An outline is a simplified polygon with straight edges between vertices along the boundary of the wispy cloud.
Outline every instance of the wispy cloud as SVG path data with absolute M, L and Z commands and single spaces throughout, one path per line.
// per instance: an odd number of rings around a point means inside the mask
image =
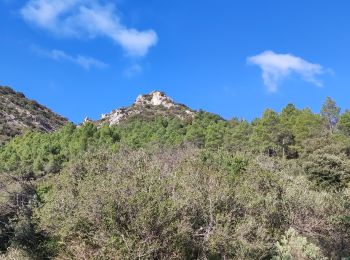
M 55 50 L 45 50 L 38 47 L 32 47 L 32 50 L 36 53 L 40 55 L 51 59 L 57 61 L 64 61 L 73 63 L 82 67 L 87 70 L 88 70 L 93 67 L 101 69 L 101 68 L 105 68 L 109 66 L 107 64 L 103 62 L 88 56 L 79 55 L 75 56 L 70 55 L 63 51 L 54 49 Z
M 99 0 L 29 0 L 21 10 L 22 17 L 27 21 L 51 32 L 57 35 L 69 37 L 86 37 L 93 38 L 98 36 L 102 36 L 110 38 L 124 49 L 127 55 L 132 56 L 143 56 L 147 54 L 150 47 L 156 45 L 158 38 L 156 32 L 152 30 L 139 31 L 133 28 L 129 28 L 122 24 L 113 1 Z
M 316 77 L 324 73 L 325 73 L 325 69 L 319 64 L 311 63 L 299 57 L 295 56 L 291 54 L 278 54 L 271 51 L 266 51 L 258 55 L 247 58 L 248 64 L 258 65 L 262 70 L 262 76 L 265 84 L 270 92 L 276 92 L 281 81 L 293 73 L 299 74 L 303 80 L 314 84 L 317 86 L 322 86 L 322 82 Z
M 143 68 L 138 64 L 134 64 L 124 70 L 123 73 L 123 75 L 127 78 L 132 78 L 136 76 L 137 76 L 143 72 Z

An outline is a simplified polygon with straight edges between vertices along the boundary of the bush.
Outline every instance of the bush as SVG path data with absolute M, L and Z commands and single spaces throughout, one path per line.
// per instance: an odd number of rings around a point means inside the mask
M 0 260 L 29 260 L 31 259 L 28 254 L 24 250 L 16 248 L 10 247 L 12 248 L 8 248 L 6 254 L 0 254 Z
M 307 173 L 310 180 L 314 182 L 319 189 L 338 190 L 345 189 L 343 188 L 347 187 L 350 180 L 350 163 L 348 159 L 343 155 L 337 155 L 325 153 L 320 151 L 314 153 L 309 156 L 308 161 L 304 165 L 305 172 Z
M 281 240 L 276 243 L 274 256 L 271 258 L 274 260 L 291 260 L 295 259 L 302 260 L 318 260 L 327 259 L 322 253 L 320 249 L 315 245 L 307 241 L 305 237 L 300 236 L 293 228 L 289 228 L 283 236 Z

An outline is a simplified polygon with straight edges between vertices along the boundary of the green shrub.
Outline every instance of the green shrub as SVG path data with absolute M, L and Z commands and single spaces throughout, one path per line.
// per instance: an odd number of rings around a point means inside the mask
M 271 258 L 274 260 L 318 260 L 327 259 L 322 253 L 320 249 L 315 245 L 309 242 L 306 238 L 299 235 L 293 228 L 289 228 L 286 232 L 282 237 L 281 240 L 276 243 L 275 248 L 274 256 Z

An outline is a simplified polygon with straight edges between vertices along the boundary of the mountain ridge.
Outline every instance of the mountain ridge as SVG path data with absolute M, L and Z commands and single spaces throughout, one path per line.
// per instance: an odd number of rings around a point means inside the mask
M 71 121 L 54 112 L 50 109 L 40 104 L 36 101 L 28 99 L 23 93 L 16 91 L 9 87 L 5 86 L 0 86 L 0 140 L 0 144 L 6 142 L 11 138 L 22 133 L 27 129 L 36 131 L 49 132 L 57 130 Z M 75 124 L 79 126 L 89 122 L 99 127 L 105 125 L 111 126 L 129 122 L 135 119 L 139 119 L 143 121 L 150 121 L 157 117 L 170 118 L 177 118 L 185 122 L 191 122 L 199 111 L 194 110 L 183 104 L 176 102 L 164 92 L 159 90 L 155 90 L 147 94 L 141 94 L 137 96 L 134 102 L 130 105 L 117 108 L 108 113 L 102 114 L 100 119 L 94 120 L 86 117 L 82 123 Z
M 54 112 L 50 109 L 33 100 L 28 99 L 22 92 L 18 92 L 7 86 L 0 86 L 0 143 L 7 141 L 12 137 L 22 133 L 27 129 L 48 132 L 54 131 L 69 122 L 66 118 Z

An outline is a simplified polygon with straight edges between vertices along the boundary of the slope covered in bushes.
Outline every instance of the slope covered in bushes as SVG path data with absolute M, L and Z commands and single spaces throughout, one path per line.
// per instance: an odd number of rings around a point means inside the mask
M 314 114 L 308 109 L 299 110 L 290 104 L 279 113 L 267 109 L 261 117 L 251 122 L 234 119 L 227 122 L 218 116 L 201 111 L 191 120 L 184 121 L 176 117 L 136 118 L 120 125 L 97 127 L 90 122 L 78 127 L 70 124 L 53 133 L 41 133 L 29 132 L 12 140 L 0 148 L 1 193 L 0 248 L 5 256 L 18 255 L 35 259 L 51 258 L 64 259 L 289 259 L 337 259 L 350 256 L 350 190 L 349 186 L 350 176 L 350 127 L 349 112 L 340 113 L 334 102 L 329 98 L 325 103 L 320 114 Z

